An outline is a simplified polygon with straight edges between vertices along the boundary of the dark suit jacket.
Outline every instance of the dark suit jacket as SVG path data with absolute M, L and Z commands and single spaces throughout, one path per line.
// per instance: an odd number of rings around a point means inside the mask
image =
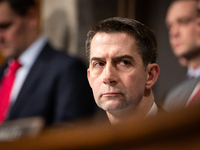
M 7 120 L 11 120 L 20 118 L 38 116 L 42 116 L 45 120 L 47 124 L 57 123 L 64 122 L 71 120 L 77 119 L 88 116 L 94 113 L 96 106 L 92 93 L 87 80 L 87 72 L 86 68 L 80 60 L 68 56 L 63 53 L 56 51 L 48 44 L 46 44 L 41 53 L 32 67 L 13 106 L 11 107 L 9 115 Z M 4 69 L 7 68 L 5 64 L 0 70 L 0 77 L 2 77 Z

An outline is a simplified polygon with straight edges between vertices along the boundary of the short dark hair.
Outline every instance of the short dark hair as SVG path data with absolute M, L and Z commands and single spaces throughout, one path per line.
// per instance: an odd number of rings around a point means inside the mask
M 87 33 L 86 46 L 86 54 L 89 60 L 90 58 L 90 52 L 91 42 L 96 33 L 103 33 L 101 32 L 110 33 L 125 32 L 131 35 L 135 38 L 136 42 L 137 51 L 141 56 L 145 67 L 150 63 L 156 63 L 157 55 L 157 41 L 153 31 L 151 30 L 146 26 L 138 21 L 137 21 L 133 19 L 117 17 L 112 17 L 114 18 L 111 18 L 104 20 L 101 21 L 92 27 L 91 30 Z
M 36 4 L 35 0 L 0 0 L 0 4 L 2 2 L 8 2 L 10 6 L 14 12 L 21 16 L 25 16 L 26 15 L 29 8 L 31 7 L 35 7 L 36 5 Z

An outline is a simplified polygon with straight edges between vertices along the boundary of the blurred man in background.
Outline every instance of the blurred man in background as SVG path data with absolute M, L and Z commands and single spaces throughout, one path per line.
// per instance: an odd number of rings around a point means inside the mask
M 200 103 L 199 79 L 200 77 L 200 27 L 198 23 L 197 24 L 198 17 L 197 4 L 197 0 L 174 0 L 168 9 L 166 16 L 166 24 L 169 31 L 169 39 L 174 55 L 179 59 L 180 65 L 188 68 L 187 75 L 187 79 L 169 91 L 164 102 L 163 107 L 168 111 L 172 111 L 180 108 L 184 108 L 192 105 L 196 103 Z
M 44 117 L 46 124 L 52 124 L 70 121 L 84 117 L 87 117 L 93 114 L 95 110 L 95 105 L 92 93 L 87 80 L 86 68 L 79 59 L 70 57 L 63 53 L 57 51 L 53 48 L 51 46 L 44 37 L 40 35 L 38 28 L 39 22 L 39 15 L 37 11 L 35 0 L 0 0 L 0 51 L 7 61 L 0 69 L 0 122 L 22 118 L 37 116 Z

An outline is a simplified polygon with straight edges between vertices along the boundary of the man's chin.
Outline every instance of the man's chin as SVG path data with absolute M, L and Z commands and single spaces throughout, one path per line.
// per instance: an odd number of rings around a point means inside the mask
M 11 55 L 7 53 L 0 52 L 1 57 L 5 58 L 3 59 L 7 59 L 11 58 L 12 55 Z
M 196 58 L 194 57 L 199 57 L 200 55 L 200 46 L 199 48 L 195 48 L 183 53 L 179 54 L 179 58 L 185 58 L 186 60 L 190 60 Z
M 174 49 L 173 53 L 174 53 L 175 56 L 179 58 L 185 56 L 183 55 L 187 54 L 186 50 L 182 49 Z
M 6 59 L 13 57 L 14 54 L 11 52 L 12 50 L 8 48 L 2 48 L 0 51 L 1 56 L 5 58 Z
M 110 103 L 108 104 L 107 104 L 104 106 L 101 107 L 106 111 L 112 113 L 110 112 L 114 113 L 120 111 L 122 109 L 119 104 L 113 103 L 112 104 Z

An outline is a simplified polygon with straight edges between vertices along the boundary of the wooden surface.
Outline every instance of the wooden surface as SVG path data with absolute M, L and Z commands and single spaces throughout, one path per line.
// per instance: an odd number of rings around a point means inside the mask
M 8 142 L 4 142 L 0 143 L 0 150 L 17 150 L 15 149 L 23 150 L 45 150 L 82 149 L 93 149 L 97 150 L 104 149 L 116 149 L 114 150 L 123 149 L 131 149 L 138 150 L 142 149 L 149 150 L 153 149 L 154 150 L 169 150 L 167 149 L 174 150 L 180 149 L 183 150 L 193 150 L 200 149 L 200 106 L 195 106 L 195 107 L 188 109 L 178 111 L 173 113 L 167 114 L 168 113 L 161 114 L 155 117 L 137 121 L 129 120 L 120 125 L 112 126 L 106 123 L 96 124 L 91 124 L 88 122 L 77 123 L 73 128 L 68 126 L 63 125 L 46 128 L 43 130 L 41 134 L 34 138 L 28 138 L 20 139 L 16 141 Z

